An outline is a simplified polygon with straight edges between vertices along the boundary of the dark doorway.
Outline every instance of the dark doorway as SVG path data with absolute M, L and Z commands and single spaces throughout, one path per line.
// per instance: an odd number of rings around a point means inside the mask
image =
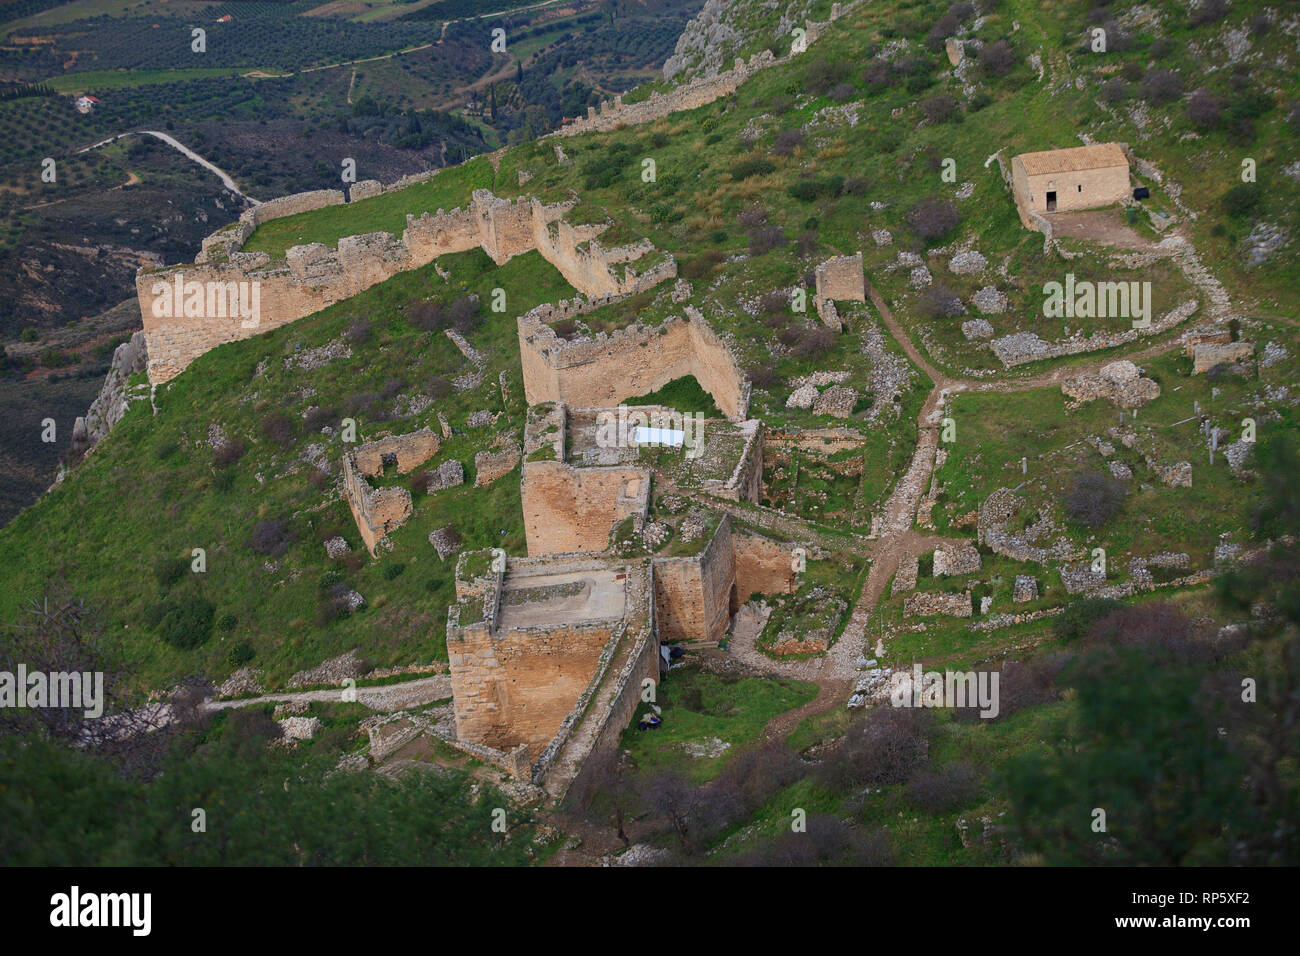
M 1056 191 L 1048 191 L 1046 194 L 1046 205 L 1047 211 L 1052 212 L 1057 210 L 1057 195 Z

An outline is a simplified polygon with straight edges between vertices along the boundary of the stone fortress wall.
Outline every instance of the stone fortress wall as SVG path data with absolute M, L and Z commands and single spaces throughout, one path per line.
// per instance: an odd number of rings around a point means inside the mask
M 681 377 L 693 375 L 728 418 L 743 419 L 748 411 L 750 388 L 729 346 L 713 331 L 699 311 L 688 305 L 685 320 L 670 316 L 661 327 L 650 327 L 633 324 L 613 332 L 566 340 L 557 335 L 549 323 L 578 316 L 610 303 L 609 299 L 544 304 L 517 318 L 526 400 L 530 405 L 559 400 L 575 407 L 596 408 L 616 406 L 627 398 L 648 394 Z
M 316 243 L 291 247 L 281 261 L 264 254 L 236 251 L 261 221 L 338 203 L 342 193 L 327 191 L 290 196 L 253 208 L 236 224 L 209 237 L 196 263 L 137 273 L 136 283 L 148 348 L 150 381 L 156 384 L 174 377 L 196 357 L 213 347 L 273 329 L 346 299 L 401 272 L 422 267 L 440 256 L 480 247 L 499 264 L 534 248 L 584 296 L 619 297 L 642 291 L 676 275 L 676 263 L 671 255 L 652 256 L 654 248 L 648 241 L 606 249 L 596 238 L 608 225 L 572 225 L 561 218 L 573 203 L 545 204 L 527 196 L 513 202 L 476 189 L 467 208 L 408 217 L 401 239 L 382 232 L 340 238 L 335 249 Z M 256 287 L 260 312 L 256 322 L 241 321 L 218 291 Z M 178 282 L 183 284 L 184 296 L 174 294 Z
M 766 68 L 789 61 L 797 52 L 778 58 L 769 50 L 763 50 L 747 59 L 735 58 L 732 69 L 682 83 L 665 92 L 654 92 L 646 100 L 624 104 L 621 95 L 602 102 L 598 107 L 588 107 L 588 116 L 580 118 L 547 135 L 565 137 L 590 132 L 603 132 L 653 122 L 676 112 L 695 109 L 732 94 L 749 78 Z M 803 26 L 808 46 L 816 41 L 827 26 L 858 5 L 837 3 L 832 6 L 830 20 L 823 22 L 806 21 Z
M 516 775 L 542 785 L 557 799 L 563 795 L 585 758 L 599 746 L 612 746 L 637 707 L 642 682 L 659 678 L 659 643 L 655 634 L 650 563 L 643 561 L 625 564 L 599 556 L 572 556 L 564 560 L 509 558 L 506 568 L 468 579 L 465 554 L 457 568 L 457 602 L 448 616 L 448 645 L 456 727 L 456 745 Z M 555 600 L 556 581 L 582 581 L 591 575 L 616 575 L 624 597 L 619 613 L 590 620 L 553 620 L 528 624 L 503 622 L 501 603 L 510 599 L 508 587 L 542 590 L 540 601 Z M 461 623 L 466 613 L 475 619 Z
M 540 461 L 524 463 L 521 490 L 528 554 L 533 555 L 606 550 L 612 527 L 630 516 L 639 515 L 644 519 L 648 510 L 651 475 L 647 469 L 625 466 L 579 468 L 559 461 Z

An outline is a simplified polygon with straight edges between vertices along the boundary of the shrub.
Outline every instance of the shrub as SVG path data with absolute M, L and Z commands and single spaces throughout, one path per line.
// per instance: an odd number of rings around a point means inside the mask
M 937 771 L 927 766 L 918 770 L 908 783 L 907 792 L 908 798 L 922 809 L 933 814 L 945 813 L 971 801 L 976 794 L 978 787 L 978 775 L 972 767 L 962 762 L 956 762 L 944 766 Z
M 988 76 L 1003 76 L 1012 68 L 1016 59 L 1012 49 L 1005 39 L 1001 39 L 993 43 L 987 44 L 981 48 L 978 58 L 979 66 Z
M 755 203 L 744 208 L 738 215 L 738 222 L 744 229 L 752 229 L 767 223 L 770 213 L 763 205 Z
M 1152 60 L 1161 60 L 1168 56 L 1174 49 L 1174 44 L 1168 37 L 1161 37 L 1154 41 L 1151 45 L 1148 52 Z
M 441 399 L 446 397 L 451 394 L 452 388 L 451 382 L 444 376 L 432 376 L 425 384 L 425 392 L 433 399 Z
M 769 389 L 780 380 L 773 363 L 769 362 L 747 367 L 745 374 L 754 386 L 763 389 Z
M 409 318 L 413 326 L 423 331 L 439 331 L 447 327 L 447 318 L 442 303 L 431 301 L 421 301 L 412 306 L 409 312 Z
M 292 538 L 287 522 L 280 519 L 264 519 L 254 526 L 248 544 L 251 549 L 260 554 L 270 557 L 281 557 L 287 550 Z
M 172 647 L 183 650 L 194 649 L 203 645 L 211 635 L 215 613 L 215 605 L 198 595 L 191 595 L 174 602 L 166 602 L 157 626 L 159 636 Z
M 844 177 L 836 175 L 811 178 L 801 180 L 787 187 L 788 194 L 803 202 L 810 202 L 820 198 L 831 198 L 838 195 L 842 191 L 844 183 Z
M 1230 217 L 1237 219 L 1247 216 L 1257 207 L 1260 198 L 1259 191 L 1250 184 L 1242 183 L 1237 183 L 1224 194 L 1222 201 L 1225 210 Z
M 847 195 L 862 195 L 866 193 L 869 187 L 868 181 L 865 177 L 857 176 L 850 176 L 845 178 L 843 185 L 843 192 Z
M 212 482 L 213 488 L 220 492 L 227 492 L 233 487 L 238 475 L 237 471 L 233 469 L 223 469 L 216 472 Z
M 822 58 L 811 63 L 805 71 L 805 86 L 810 92 L 820 95 L 827 92 L 844 78 L 844 68 L 841 61 Z
M 921 200 L 914 205 L 907 214 L 907 220 L 915 232 L 923 239 L 932 240 L 940 238 L 953 230 L 961 221 L 955 202 L 950 199 L 934 197 Z
M 805 137 L 803 131 L 797 128 L 793 129 L 783 130 L 777 134 L 772 150 L 775 154 L 788 157 L 792 155 L 797 147 L 803 143 Z
M 733 165 L 730 171 L 733 180 L 739 181 L 756 176 L 771 174 L 777 168 L 770 160 L 759 158 L 750 158 Z
M 405 569 L 405 564 L 400 562 L 385 566 L 382 573 L 384 578 L 391 581 L 395 579 L 403 573 Z
M 173 440 L 166 440 L 155 446 L 155 457 L 159 460 L 165 460 L 175 453 L 179 448 L 179 444 Z
M 873 59 L 864 70 L 862 77 L 864 84 L 870 87 L 879 87 L 888 85 L 891 77 L 891 68 L 889 62 L 882 59 Z
M 40 335 L 35 327 L 28 326 L 23 329 L 19 337 L 21 342 L 28 343 L 38 342 Z
M 802 257 L 810 257 L 816 254 L 819 248 L 818 236 L 815 230 L 809 229 L 801 234 L 797 240 L 797 247 L 798 255 Z
M 372 335 L 372 323 L 364 318 L 354 320 L 349 326 L 345 333 L 348 340 L 354 344 L 360 345 L 369 341 Z
M 308 411 L 304 417 L 304 428 L 311 433 L 319 433 L 324 427 L 337 428 L 341 418 L 339 411 L 332 407 L 314 407 Z
M 456 331 L 462 334 L 467 334 L 482 323 L 482 317 L 479 312 L 479 301 L 477 295 L 467 295 L 459 297 L 451 303 L 447 311 L 447 315 L 451 325 Z
M 792 353 L 797 357 L 807 357 L 824 353 L 834 348 L 836 341 L 836 335 L 832 330 L 821 324 L 808 323 L 798 328 L 798 335 L 792 347 Z
M 918 306 L 924 316 L 933 319 L 952 318 L 965 314 L 966 311 L 961 300 L 953 291 L 943 284 L 936 282 L 926 288 L 920 297 Z
M 1226 0 L 1202 0 L 1195 10 L 1191 12 L 1189 19 L 1192 26 L 1197 27 L 1208 25 L 1220 21 L 1227 13 L 1227 7 Z
M 750 235 L 750 252 L 754 255 L 762 255 L 784 246 L 787 241 L 784 231 L 780 226 L 766 226 L 753 230 Z
M 63 352 L 55 348 L 46 348 L 41 352 L 40 359 L 40 363 L 47 368 L 60 368 L 72 364 L 74 358 Z
M 933 124 L 943 123 L 952 118 L 958 112 L 958 104 L 955 98 L 945 94 L 940 94 L 923 100 L 920 104 L 920 108 L 927 121 Z
M 1097 621 L 1106 617 L 1123 606 L 1120 602 L 1109 598 L 1087 597 L 1070 602 L 1052 621 L 1052 631 L 1055 638 L 1062 641 L 1069 642 L 1079 639 Z
M 1090 528 L 1100 527 L 1112 518 L 1122 505 L 1127 492 L 1123 483 L 1107 474 L 1097 471 L 1087 471 L 1074 474 L 1065 496 L 1064 508 L 1067 516 L 1077 523 Z
M 181 579 L 189 568 L 190 563 L 187 559 L 179 557 L 164 557 L 158 559 L 154 565 L 154 572 L 155 578 L 161 590 L 165 591 L 169 589 Z
M 1203 130 L 1218 127 L 1222 123 L 1225 103 L 1223 99 L 1214 95 L 1203 89 L 1199 89 L 1190 96 L 1187 106 L 1188 117 L 1194 125 Z
M 838 751 L 819 768 L 819 774 L 826 784 L 838 790 L 856 790 L 902 783 L 908 779 L 927 755 L 929 744 L 929 729 L 932 717 L 931 712 L 921 709 L 886 707 L 869 709 L 860 724 L 850 730 Z
M 1253 36 L 1260 37 L 1265 36 L 1269 31 L 1271 27 L 1271 20 L 1267 14 L 1259 14 L 1251 18 L 1249 25 L 1250 31 Z
M 852 83 L 846 82 L 842 82 L 833 86 L 827 95 L 830 99 L 837 103 L 844 103 L 854 98 L 857 94 L 857 89 Z
M 782 115 L 790 111 L 794 105 L 794 98 L 785 94 L 775 94 L 768 102 L 767 110 L 774 115 Z
M 213 459 L 214 466 L 219 469 L 225 468 L 242 458 L 247 450 L 245 443 L 237 438 L 223 440 L 214 450 Z
M 217 619 L 217 628 L 224 633 L 229 633 L 233 631 L 238 623 L 237 617 L 232 613 L 227 612 Z
M 1100 89 L 1100 97 L 1102 101 L 1110 105 L 1115 105 L 1125 100 L 1129 94 L 1128 86 L 1124 80 L 1117 77 L 1107 81 Z
M 227 653 L 226 658 L 227 662 L 233 666 L 238 667 L 245 665 L 255 657 L 255 651 L 251 644 L 247 641 L 240 641 L 231 647 Z
M 1180 76 L 1174 71 L 1162 70 L 1153 70 L 1148 72 L 1142 83 L 1142 96 L 1154 105 L 1165 105 L 1176 100 L 1183 94 L 1183 82 Z
M 269 412 L 264 416 L 261 425 L 262 433 L 266 438 L 284 449 L 288 448 L 293 442 L 294 438 L 294 421 L 282 411 L 277 409 Z

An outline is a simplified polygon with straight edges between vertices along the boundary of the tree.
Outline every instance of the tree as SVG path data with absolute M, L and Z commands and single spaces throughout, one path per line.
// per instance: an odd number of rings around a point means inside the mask
M 1067 516 L 1075 522 L 1090 528 L 1100 527 L 1112 518 L 1122 506 L 1126 493 L 1125 484 L 1097 470 L 1075 473 L 1066 494 L 1064 506 Z
M 954 229 L 960 223 L 960 215 L 954 202 L 947 198 L 933 197 L 921 200 L 912 206 L 907 215 L 907 220 L 917 235 L 926 240 L 934 240 L 942 237 Z

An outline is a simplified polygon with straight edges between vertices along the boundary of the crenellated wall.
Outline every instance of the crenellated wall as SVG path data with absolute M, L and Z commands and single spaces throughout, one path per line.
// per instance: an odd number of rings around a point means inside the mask
M 748 409 L 749 387 L 728 345 L 714 332 L 697 310 L 687 306 L 688 321 L 671 316 L 658 328 L 634 324 L 613 332 L 566 341 L 558 336 L 549 323 L 581 315 L 610 302 L 606 299 L 586 302 L 577 301 L 542 305 L 519 317 L 518 326 L 526 400 L 530 404 L 559 400 L 576 407 L 596 408 L 616 406 L 625 399 L 652 393 L 675 379 L 692 374 L 729 418 L 743 418 Z
M 268 254 L 235 252 L 256 226 L 256 214 L 272 202 L 248 211 L 255 215 L 206 239 L 197 263 L 137 273 L 136 284 L 148 346 L 150 381 L 156 384 L 174 377 L 199 355 L 213 347 L 273 329 L 351 297 L 399 273 L 427 265 L 439 256 L 482 247 L 498 264 L 536 248 L 582 295 L 613 298 L 638 292 L 676 274 L 676 262 L 670 255 L 652 256 L 649 242 L 607 249 L 594 238 L 608 225 L 572 226 L 561 219 L 571 204 L 547 205 L 526 196 L 512 202 L 477 189 L 468 208 L 409 216 L 401 239 L 382 232 L 340 238 L 335 249 L 316 243 L 289 248 L 283 260 L 273 260 Z M 313 208 L 336 203 L 332 192 L 328 195 L 308 194 L 301 204 Z M 251 313 L 239 313 L 234 306 L 238 292 L 257 306 Z M 285 216 L 301 210 L 286 197 L 275 201 Z M 631 265 L 645 260 L 643 273 Z

